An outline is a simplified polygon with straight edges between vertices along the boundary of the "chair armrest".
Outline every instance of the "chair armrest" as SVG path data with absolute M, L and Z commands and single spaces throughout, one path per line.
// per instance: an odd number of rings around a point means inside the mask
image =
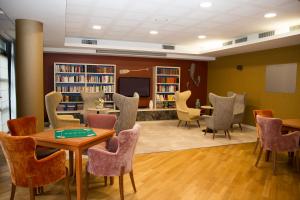
M 284 137 L 290 137 L 299 136 L 300 138 L 300 131 L 295 131 L 287 134 L 281 135 Z
M 30 170 L 31 174 L 30 175 L 35 178 L 38 179 L 37 183 L 44 185 L 57 181 L 65 177 L 66 175 L 66 169 L 65 165 L 66 161 L 66 154 L 64 150 L 60 150 L 52 154 L 51 155 L 39 160 L 35 160 L 30 166 Z

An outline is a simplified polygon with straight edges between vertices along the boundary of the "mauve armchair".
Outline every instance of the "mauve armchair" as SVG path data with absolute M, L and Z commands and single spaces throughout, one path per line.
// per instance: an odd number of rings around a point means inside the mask
M 219 130 L 224 130 L 225 136 L 227 135 L 229 139 L 231 139 L 230 132 L 229 134 L 229 129 L 231 128 L 233 117 L 233 110 L 235 98 L 235 95 L 228 97 L 224 97 L 211 93 L 209 93 L 209 100 L 213 107 L 213 112 L 211 116 L 205 115 L 202 116 L 204 117 L 206 124 L 207 128 L 212 130 L 213 132 L 213 140 L 215 136 L 215 133 Z M 206 136 L 207 130 L 206 128 L 204 136 L 205 134 Z
M 282 120 L 275 118 L 261 117 L 263 116 L 258 115 L 256 118 L 258 124 L 260 128 L 260 130 L 261 138 L 260 136 L 261 146 L 260 151 L 256 161 L 255 166 L 257 167 L 260 160 L 261 156 L 263 150 L 267 150 L 272 151 L 273 159 L 273 174 L 276 174 L 276 167 L 277 153 L 280 152 L 296 152 L 296 159 L 297 159 L 299 151 L 299 147 L 300 131 L 296 131 L 291 133 L 282 135 L 281 132 L 282 124 Z M 298 171 L 299 169 L 299 162 L 300 161 L 296 160 L 297 166 Z
M 12 182 L 11 195 L 10 199 L 13 200 L 15 195 L 16 186 L 27 187 L 29 188 L 30 200 L 35 200 L 34 188 L 41 187 L 58 181 L 65 178 L 65 189 L 68 200 L 72 198 L 70 196 L 69 186 L 69 182 L 67 173 L 67 169 L 65 166 L 66 157 L 65 152 L 61 150 L 52 154 L 51 155 L 39 160 L 36 159 L 35 154 L 35 149 L 36 145 L 34 139 L 28 136 L 10 136 L 0 131 L 0 143 L 6 159 L 10 173 Z
M 115 115 L 107 114 L 88 114 L 87 117 L 87 123 L 89 127 L 96 128 L 109 129 L 113 129 L 117 119 Z
M 136 192 L 136 189 L 134 181 L 133 173 L 133 169 L 132 164 L 133 166 L 134 153 L 140 132 L 140 125 L 135 124 L 132 129 L 126 130 L 121 131 L 117 137 L 112 138 L 112 140 L 115 140 L 118 145 L 117 146 L 116 152 L 110 152 L 96 147 L 92 147 L 88 149 L 88 156 L 89 158 L 87 163 L 86 174 L 86 194 L 87 194 L 89 178 L 89 174 L 92 174 L 96 176 L 119 176 L 119 184 L 120 194 L 121 200 L 125 199 L 124 198 L 123 179 L 123 174 L 129 173 L 132 185 L 135 192 Z
M 256 116 L 259 115 L 265 117 L 273 118 L 273 112 L 272 110 L 268 110 L 264 109 L 265 110 L 253 110 L 253 115 L 256 126 L 257 140 L 254 148 L 253 153 L 255 153 L 259 143 L 260 143 L 260 132 L 259 127 L 256 120 Z

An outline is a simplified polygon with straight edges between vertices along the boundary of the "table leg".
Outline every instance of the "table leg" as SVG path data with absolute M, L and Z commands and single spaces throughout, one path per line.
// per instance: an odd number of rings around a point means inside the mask
M 73 151 L 69 151 L 69 176 L 72 176 L 73 175 L 74 167 L 73 168 L 74 159 L 72 158 L 74 158 L 73 154 L 74 156 Z
M 77 196 L 77 200 L 82 200 L 84 195 L 83 196 L 82 183 L 82 151 L 78 149 L 75 152 L 75 158 L 76 166 L 75 164 L 76 170 L 76 188 Z

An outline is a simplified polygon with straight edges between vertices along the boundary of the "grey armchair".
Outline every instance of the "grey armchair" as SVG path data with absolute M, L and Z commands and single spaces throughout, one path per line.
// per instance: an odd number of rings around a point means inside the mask
M 86 92 L 81 92 L 81 96 L 83 100 L 83 116 L 85 124 L 87 121 L 87 114 L 89 113 L 88 109 L 91 108 L 95 108 L 96 106 L 95 101 L 100 98 L 104 98 L 104 93 L 101 89 L 101 91 L 96 93 Z
M 121 131 L 123 130 L 132 129 L 136 121 L 137 112 L 138 108 L 139 96 L 136 92 L 133 97 L 128 97 L 115 93 L 113 94 L 113 99 L 115 103 L 115 105 L 119 108 L 120 112 L 114 127 L 116 131 L 117 134 Z
M 230 97 L 223 97 L 216 95 L 212 93 L 209 93 L 209 100 L 212 105 L 214 109 L 213 110 L 212 116 L 203 115 L 205 118 L 205 120 L 207 128 L 212 130 L 213 132 L 213 140 L 215 137 L 215 133 L 219 130 L 224 130 L 225 136 L 227 135 L 230 140 L 231 138 L 229 131 L 231 127 L 232 122 L 233 118 L 233 111 L 234 103 L 236 96 L 237 95 L 234 95 Z M 205 129 L 205 136 L 207 131 Z
M 241 124 L 243 121 L 245 109 L 245 98 L 246 94 L 245 93 L 241 94 L 239 94 L 229 91 L 227 94 L 228 98 L 229 97 L 235 94 L 236 96 L 234 104 L 233 115 L 234 115 L 232 125 L 233 128 L 233 124 L 238 124 L 242 132 L 242 128 Z

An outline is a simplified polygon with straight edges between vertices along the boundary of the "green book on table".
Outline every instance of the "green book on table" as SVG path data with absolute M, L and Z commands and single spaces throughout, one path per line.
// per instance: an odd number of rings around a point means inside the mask
M 71 129 L 59 130 L 55 130 L 55 138 L 57 139 L 70 138 L 87 137 L 96 136 L 96 134 L 92 129 L 86 128 L 82 128 L 84 129 Z

